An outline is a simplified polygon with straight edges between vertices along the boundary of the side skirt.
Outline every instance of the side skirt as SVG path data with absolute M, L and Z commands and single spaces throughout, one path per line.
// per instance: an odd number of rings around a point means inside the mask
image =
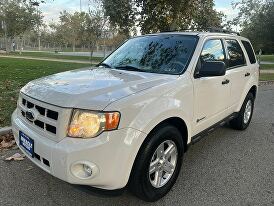
M 234 113 L 232 114 L 220 121 L 215 124 L 207 129 L 203 131 L 192 137 L 191 143 L 188 146 L 192 145 L 198 142 L 203 138 L 211 133 L 218 128 L 224 125 L 231 120 L 236 117 L 237 117 L 238 113 Z

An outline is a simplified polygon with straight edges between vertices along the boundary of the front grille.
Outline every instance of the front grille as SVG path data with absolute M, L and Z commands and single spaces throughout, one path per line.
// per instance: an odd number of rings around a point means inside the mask
M 41 164 L 41 162 L 48 167 L 50 167 L 50 162 L 46 159 L 40 156 L 39 154 L 35 153 L 34 154 L 34 158 L 36 158 Z
M 43 130 L 55 135 L 57 134 L 56 122 L 58 121 L 59 113 L 50 109 L 44 107 L 36 104 L 30 100 L 26 100 L 25 98 L 22 98 L 21 101 L 22 106 L 21 111 L 22 117 L 35 126 Z M 38 112 L 38 117 L 34 120 L 27 118 L 27 114 L 28 110 L 33 110 Z

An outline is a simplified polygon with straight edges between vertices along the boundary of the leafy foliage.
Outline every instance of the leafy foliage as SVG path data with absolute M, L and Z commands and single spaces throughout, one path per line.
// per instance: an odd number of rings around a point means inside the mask
M 0 4 L 0 14 L 1 12 L 0 18 L 4 23 L 5 21 L 6 32 L 7 30 L 7 36 L 13 38 L 16 36 L 18 36 L 22 35 L 25 31 L 33 29 L 37 24 L 41 24 L 42 18 L 40 14 L 36 10 L 33 6 L 28 3 L 24 2 L 20 0 L 9 0 L 2 4 Z M 4 33 L 4 26 L 3 24 L 2 28 L 0 35 Z
M 274 53 L 274 0 L 243 0 L 233 5 L 235 8 L 239 8 L 240 10 L 238 17 L 233 20 L 233 25 L 238 25 L 242 27 L 242 35 L 248 37 L 252 42 L 256 50 L 262 49 L 263 53 Z
M 137 11 L 133 2 L 134 1 L 126 0 L 102 0 L 104 9 L 105 9 L 105 15 L 109 17 L 110 21 L 114 27 L 118 27 L 120 32 L 126 35 L 127 36 L 129 36 L 131 31 L 133 31 L 135 24 L 136 17 Z
M 0 23 L 1 21 L 0 30 L 0 37 L 5 37 L 5 47 L 7 52 L 9 52 L 10 48 L 11 41 L 17 36 L 19 36 L 21 40 L 23 35 L 26 31 L 34 30 L 34 28 L 39 28 L 39 27 L 42 23 L 42 19 L 41 12 L 34 7 L 30 2 L 22 0 L 10 0 L 8 1 L 0 0 Z
M 221 28 L 222 26 L 222 21 L 225 16 L 223 13 L 219 12 L 217 12 L 214 8 L 213 10 L 214 4 L 215 3 L 211 0 L 197 0 L 193 6 L 194 12 L 193 16 L 192 27 L 197 28 L 208 28 L 212 27 Z
M 50 25 L 54 31 L 54 35 L 58 36 L 55 40 L 59 46 L 72 44 L 74 52 L 76 45 L 87 45 L 91 53 L 91 58 L 94 49 L 100 39 L 105 38 L 104 35 L 108 27 L 108 21 L 103 12 L 101 5 L 97 3 L 95 8 L 90 7 L 89 11 L 88 13 L 84 12 L 75 12 L 72 14 L 66 11 L 60 12 L 59 23 Z
M 64 11 L 60 13 L 60 23 L 51 25 L 51 28 L 56 30 L 56 37 L 57 43 L 61 45 L 63 44 L 67 44 L 71 43 L 73 46 L 73 51 L 75 51 L 75 45 L 79 42 L 83 40 L 81 34 L 83 34 L 84 28 L 83 22 L 85 22 L 86 17 L 86 13 L 81 12 L 83 13 L 76 12 L 73 14 L 66 12 L 68 11 Z
M 193 28 L 200 28 L 217 27 L 221 26 L 222 19 L 223 15 L 212 8 L 214 5 L 213 0 L 172 0 L 174 1 L 166 0 L 159 0 L 155 1 L 147 0 L 124 0 L 120 1 L 116 0 L 103 0 L 104 9 L 112 25 L 119 27 L 120 31 L 127 35 L 138 26 L 140 27 L 142 33 L 149 33 L 161 31 L 179 30 Z

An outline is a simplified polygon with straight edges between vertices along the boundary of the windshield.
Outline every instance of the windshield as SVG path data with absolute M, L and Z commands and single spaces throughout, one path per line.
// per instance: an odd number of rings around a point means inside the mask
M 126 42 L 101 63 L 102 67 L 108 65 L 108 67 L 113 68 L 126 70 L 157 73 L 170 74 L 181 74 L 187 67 L 196 46 L 197 36 L 183 35 L 172 35 L 164 35 L 146 36 L 138 37 L 130 39 Z

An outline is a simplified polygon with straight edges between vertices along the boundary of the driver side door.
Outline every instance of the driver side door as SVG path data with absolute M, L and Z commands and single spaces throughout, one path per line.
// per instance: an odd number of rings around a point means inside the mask
M 230 80 L 228 79 L 226 74 L 223 76 L 212 76 L 200 77 L 197 75 L 202 68 L 205 62 L 211 62 L 220 61 L 225 63 L 226 59 L 225 55 L 225 51 L 223 43 L 221 39 L 207 39 L 204 43 L 200 57 L 197 64 L 194 76 L 194 97 L 195 99 L 193 125 L 194 131 L 194 135 L 199 133 L 225 118 L 228 114 L 227 109 L 229 107 L 230 89 Z

